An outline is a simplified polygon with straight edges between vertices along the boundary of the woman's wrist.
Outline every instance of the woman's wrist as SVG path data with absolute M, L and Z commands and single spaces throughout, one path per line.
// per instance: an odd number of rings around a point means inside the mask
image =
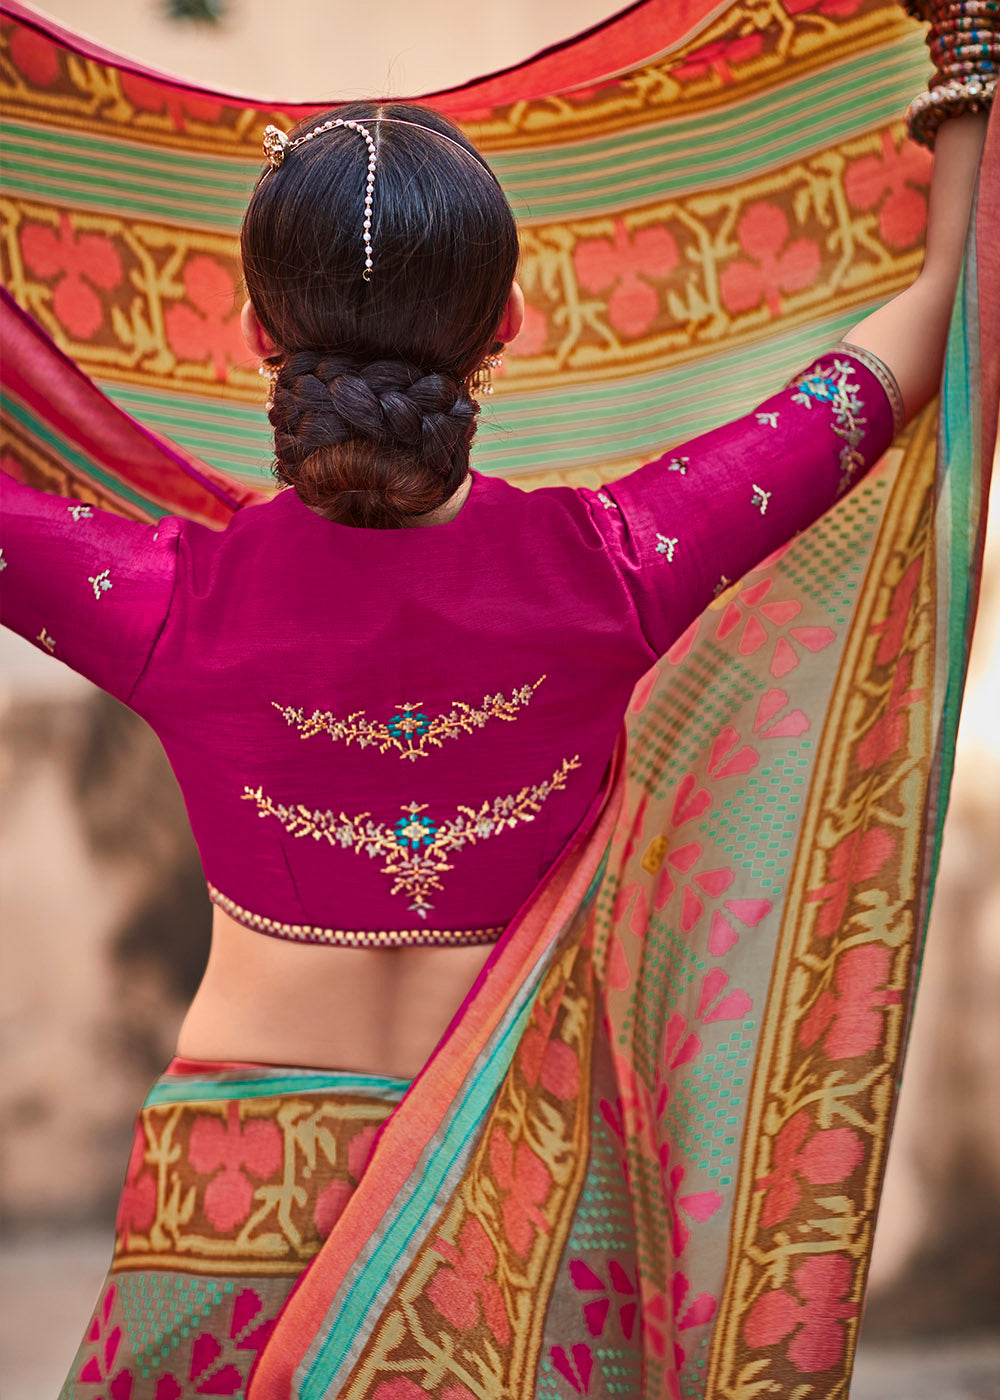
M 988 112 L 994 99 L 1000 67 L 1000 0 L 904 0 L 904 8 L 917 19 L 930 23 L 926 38 L 935 70 L 928 91 L 917 96 L 907 110 L 907 124 L 910 136 L 920 144 L 934 148 L 940 128 L 962 114 Z

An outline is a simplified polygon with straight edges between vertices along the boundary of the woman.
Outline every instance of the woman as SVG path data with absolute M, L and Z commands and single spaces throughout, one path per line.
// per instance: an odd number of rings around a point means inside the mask
M 544 1340 L 526 1300 L 547 1296 L 545 1394 L 595 1393 L 555 1278 L 568 1201 L 584 1186 L 573 1110 L 585 1068 L 613 1080 L 612 1054 L 581 1028 L 596 1015 L 587 959 L 588 919 L 620 804 L 618 734 L 634 686 L 716 596 L 851 490 L 937 389 L 986 120 L 963 110 L 939 131 L 925 265 L 917 281 L 744 418 L 696 438 L 599 491 L 551 489 L 526 495 L 469 469 L 477 380 L 521 326 L 517 229 L 496 177 L 459 130 L 429 108 L 358 102 L 266 139 L 267 163 L 243 220 L 244 336 L 269 376 L 279 493 L 217 533 L 175 516 L 146 527 L 11 482 L 3 494 L 4 619 L 143 715 L 161 738 L 183 790 L 215 907 L 209 966 L 179 1035 L 176 1059 L 143 1106 L 119 1214 L 115 1265 L 62 1394 L 169 1399 L 189 1394 L 439 1396 L 530 1394 Z M 475 1139 L 509 1192 L 495 1204 L 514 1268 L 473 1213 L 438 1228 L 430 1251 L 406 1253 L 416 1224 L 452 1206 Z M 645 1317 L 624 1320 L 615 1365 L 649 1396 L 677 1387 L 648 1298 Z M 548 948 L 512 1000 L 493 995 L 531 940 Z M 537 1096 L 531 1135 L 498 1132 L 528 1084 Z M 370 1321 L 406 1273 L 410 1309 Z M 450 1092 L 461 1060 L 461 1112 L 445 1114 Z M 377 1233 L 406 1183 L 407 1209 Z M 352 1273 L 349 1240 L 366 1250 Z M 634 1180 L 635 1203 L 656 1188 Z

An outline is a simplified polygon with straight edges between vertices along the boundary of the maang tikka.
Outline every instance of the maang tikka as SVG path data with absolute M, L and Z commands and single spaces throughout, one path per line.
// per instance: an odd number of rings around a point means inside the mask
M 365 255 L 363 279 L 370 282 L 373 263 L 371 233 L 373 196 L 377 155 L 374 139 L 366 126 L 355 120 L 338 118 L 327 121 L 293 141 L 283 132 L 273 125 L 266 126 L 263 135 L 263 149 L 272 171 L 281 166 L 288 152 L 324 133 L 338 127 L 342 127 L 353 130 L 363 137 L 368 148 L 368 162 L 364 206 L 363 235 Z

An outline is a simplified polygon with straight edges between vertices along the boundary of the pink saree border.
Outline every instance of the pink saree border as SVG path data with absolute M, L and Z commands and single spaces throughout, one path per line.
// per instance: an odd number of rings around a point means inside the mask
M 114 403 L 61 351 L 34 318 L 22 309 L 5 288 L 0 288 L 0 332 L 5 352 L 4 387 L 90 457 L 102 459 L 148 499 L 168 504 L 212 524 L 224 525 L 239 508 L 267 497 L 267 493 L 234 483 L 142 425 Z
M 543 879 L 504 932 L 438 1044 L 396 1108 L 379 1130 L 365 1173 L 319 1254 L 299 1277 L 278 1316 L 273 1334 L 251 1369 L 246 1400 L 291 1400 L 295 1373 L 322 1326 L 334 1298 L 442 1123 L 442 1119 L 525 981 L 573 921 L 603 862 L 618 821 L 625 790 L 625 734 L 622 730 L 605 787 L 552 870 Z

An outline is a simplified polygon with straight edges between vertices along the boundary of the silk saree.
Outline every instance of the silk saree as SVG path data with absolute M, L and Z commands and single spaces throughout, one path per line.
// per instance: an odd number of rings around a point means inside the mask
M 254 1067 L 171 1065 L 143 1107 L 123 1199 L 113 1272 L 72 1384 L 83 1394 L 373 1400 L 601 1397 L 846 1397 L 888 1142 L 938 856 L 975 603 L 997 409 L 998 133 L 993 124 L 937 402 L 899 436 L 878 469 L 819 522 L 720 595 L 636 689 L 600 813 L 511 924 L 434 1054 L 412 1084 L 347 1084 Z M 530 487 L 561 482 L 596 485 L 751 405 L 919 270 L 930 158 L 905 140 L 900 115 L 927 75 L 919 31 L 888 0 L 767 0 L 766 4 L 647 1 L 516 68 L 428 98 L 463 123 L 494 165 L 521 221 L 527 320 L 475 447 L 475 465 Z M 4 201 L 4 469 L 52 490 L 147 520 L 171 510 L 217 525 L 269 487 L 261 386 L 238 338 L 236 225 L 258 167 L 263 125 L 287 125 L 313 108 L 195 90 L 98 49 L 7 0 L 1 34 L 7 173 Z M 140 1347 L 160 1302 L 178 1312 L 178 1344 L 139 1375 L 116 1367 L 115 1329 Z M 162 1149 L 169 1115 L 190 1129 Z

